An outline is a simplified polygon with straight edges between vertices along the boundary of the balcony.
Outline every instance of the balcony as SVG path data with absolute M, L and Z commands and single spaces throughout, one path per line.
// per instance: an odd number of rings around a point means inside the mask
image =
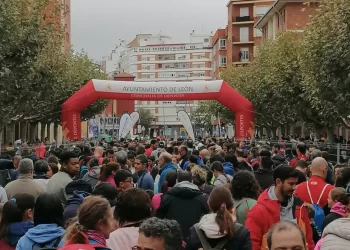
M 235 18 L 233 18 L 233 20 L 232 24 L 238 24 L 236 25 L 245 24 L 254 24 L 254 20 L 253 19 L 252 21 L 250 16 L 238 16 Z

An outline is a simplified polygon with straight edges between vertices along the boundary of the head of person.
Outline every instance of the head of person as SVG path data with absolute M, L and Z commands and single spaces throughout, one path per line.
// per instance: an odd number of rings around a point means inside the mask
M 179 183 L 185 181 L 192 183 L 192 175 L 190 171 L 185 171 L 181 170 L 177 172 L 177 183 Z
M 267 234 L 267 240 L 268 250 L 292 249 L 295 250 L 307 250 L 306 244 L 306 240 L 304 234 L 300 228 L 296 223 L 288 221 L 281 221 L 271 227 Z
M 127 163 L 127 153 L 124 151 L 119 151 L 116 153 L 116 157 L 117 163 L 118 163 L 123 166 L 125 166 Z
M 133 187 L 133 178 L 132 173 L 127 170 L 121 169 L 122 170 L 117 170 L 114 176 L 114 180 L 117 187 L 117 189 L 122 190 L 124 191 Z
M 219 177 L 218 176 L 223 174 L 224 173 L 224 169 L 223 165 L 220 161 L 216 161 L 214 162 L 213 162 L 211 166 L 211 170 L 213 173 L 215 177 Z
M 30 159 L 26 158 L 24 159 L 23 159 L 19 162 L 18 171 L 20 175 L 33 175 L 34 167 L 33 161 Z
M 280 150 L 281 152 L 281 146 L 279 144 L 275 144 L 272 148 L 272 152 L 275 154 L 279 153 Z
M 135 172 L 137 172 L 138 174 L 138 172 L 146 170 L 148 166 L 148 160 L 146 155 L 138 155 L 137 157 L 136 155 L 134 167 L 135 168 Z
M 128 161 L 130 161 L 133 166 L 134 166 L 136 155 L 134 151 L 130 151 L 127 153 L 127 157 Z M 142 153 L 141 155 L 143 155 Z
M 150 147 L 152 150 L 156 150 L 158 147 L 158 141 L 154 139 L 152 139 L 150 143 Z
M 249 152 L 249 160 L 257 159 L 259 156 L 259 149 L 256 147 L 252 148 L 251 148 Z
M 178 164 L 178 159 L 177 155 L 172 155 L 172 163 L 176 165 Z
M 89 169 L 91 169 L 95 167 L 99 166 L 99 162 L 98 158 L 94 157 L 90 159 L 88 163 L 88 164 Z
M 102 147 L 96 147 L 94 152 L 94 156 L 98 158 L 103 157 L 104 151 Z
M 49 165 L 46 160 L 39 160 L 35 162 L 34 167 L 34 171 L 35 175 L 42 175 L 47 176 L 47 174 L 49 170 Z
M 79 160 L 77 156 L 74 152 L 72 152 L 68 151 L 70 152 L 65 152 L 61 154 L 60 158 L 61 162 L 61 171 L 65 172 L 72 177 L 76 176 L 79 172 L 80 171 Z
M 311 160 L 313 160 L 318 157 L 322 157 L 322 153 L 321 150 L 317 149 L 314 149 L 310 154 Z
M 232 195 L 235 200 L 240 200 L 244 198 L 250 198 L 256 200 L 258 197 L 260 193 L 260 187 L 253 173 L 249 171 L 245 170 L 240 170 L 234 175 L 232 180 L 231 183 L 231 188 Z
M 59 226 L 64 227 L 63 212 L 64 212 L 61 201 L 59 199 L 56 195 L 52 194 L 45 193 L 40 195 L 37 199 L 35 203 L 34 212 L 35 210 L 34 217 L 34 225 L 36 226 L 42 224 L 56 224 Z
M 242 142 L 241 140 L 239 146 L 241 149 L 244 148 L 246 145 L 246 141 L 242 140 Z
M 161 153 L 158 159 L 158 165 L 160 168 L 164 166 L 164 165 L 172 162 L 172 158 L 171 154 L 167 153 L 168 152 L 165 152 Z
M 299 162 L 298 160 L 295 166 L 295 170 L 296 169 L 305 174 L 306 174 L 307 169 L 308 167 L 307 162 L 303 160 L 299 160 Z
M 132 247 L 132 250 L 182 250 L 182 236 L 181 229 L 179 225 L 175 220 L 161 219 L 153 217 L 146 220 L 140 225 L 139 230 L 139 235 L 138 239 L 137 246 Z
M 341 168 L 341 171 L 340 169 L 339 174 L 336 180 L 335 186 L 337 187 L 341 187 L 346 188 L 347 186 L 350 182 L 350 167 L 344 167 L 346 168 Z
M 177 172 L 175 171 L 171 171 L 169 172 L 168 172 L 165 178 L 165 180 L 161 187 L 161 193 L 165 193 L 166 192 L 171 188 L 175 186 L 177 182 Z
M 9 244 L 7 236 L 8 238 L 9 229 L 11 224 L 16 223 L 27 221 L 32 221 L 34 212 L 35 198 L 31 195 L 24 193 L 17 193 L 14 197 L 4 204 L 2 211 L 2 218 L 0 224 L 0 239 L 2 239 Z
M 346 167 L 346 165 L 344 164 L 336 164 L 334 167 L 334 174 L 333 172 L 334 181 L 336 181 L 340 173 L 340 171 L 341 169 Z
M 47 174 L 46 174 L 48 178 L 50 178 L 59 171 L 58 166 L 58 165 L 52 162 L 47 164 L 49 165 L 49 168 Z
M 281 202 L 285 201 L 292 197 L 297 185 L 298 181 L 298 170 L 294 169 L 287 165 L 280 165 L 274 170 L 273 175 L 274 182 L 275 186 L 275 190 L 278 200 Z
M 125 223 L 141 222 L 146 219 L 152 216 L 153 210 L 153 206 L 150 197 L 144 190 L 136 188 L 132 188 L 123 192 L 119 195 L 115 206 L 114 215 L 115 219 L 119 222 L 119 224 L 122 228 Z
M 22 158 L 21 156 L 17 155 L 16 154 L 13 158 L 13 164 L 15 169 L 18 169 L 19 163 Z
M 183 146 L 180 146 L 179 150 L 179 154 L 182 158 L 183 157 L 188 154 L 188 148 L 187 147 L 182 145 Z
M 107 149 L 106 152 L 106 158 L 108 158 L 110 162 L 114 162 L 116 161 L 115 158 L 114 150 L 111 148 L 109 149 Z
M 210 157 L 210 153 L 207 149 L 203 149 L 201 150 L 200 150 L 199 154 L 202 159 L 204 159 L 208 160 Z
M 222 155 L 214 154 L 216 155 L 212 155 L 210 158 L 210 160 L 209 160 L 211 164 L 215 162 L 219 162 L 224 163 L 225 161 L 224 157 L 220 156 Z
M 270 156 L 260 156 L 260 167 L 263 169 L 268 170 L 272 170 L 274 166 L 274 164 Z
M 238 148 L 237 150 L 236 148 L 235 154 L 237 158 L 244 158 L 244 152 L 242 148 Z
M 306 153 L 307 148 L 305 144 L 306 143 L 301 142 L 299 143 L 298 144 L 296 148 L 297 153 L 299 153 L 305 155 Z
M 96 196 L 87 196 L 84 200 L 79 209 L 77 216 L 78 222 L 70 225 L 66 231 L 66 242 L 70 242 L 74 244 L 85 244 L 87 239 L 86 238 L 86 233 L 91 230 L 100 233 L 107 239 L 109 238 L 109 234 L 114 230 L 113 217 L 113 213 L 110 205 L 108 201 L 104 198 Z
M 197 185 L 200 189 L 203 189 L 205 184 L 206 184 L 207 178 L 207 172 L 203 169 L 197 166 L 196 166 L 192 168 L 191 171 L 193 182 L 193 184 Z
M 107 180 L 108 177 L 112 176 L 114 177 L 116 173 L 116 171 L 120 169 L 120 165 L 118 163 L 114 162 L 109 162 L 108 164 L 102 165 L 100 172 L 100 175 L 99 180 L 103 182 Z
M 311 171 L 312 176 L 318 176 L 324 179 L 326 178 L 327 174 L 328 164 L 326 160 L 324 158 L 320 157 L 316 157 L 312 162 L 310 171 Z
M 349 204 L 349 199 L 344 188 L 338 187 L 334 189 L 333 189 L 329 192 L 328 199 L 328 207 L 331 208 L 338 202 L 345 206 L 346 208 Z
M 115 206 L 116 199 L 118 195 L 118 193 L 116 189 L 112 184 L 104 182 L 100 183 L 93 189 L 92 195 L 99 196 L 100 196 L 108 200 L 112 208 L 113 207 Z
M 145 147 L 143 146 L 138 146 L 137 150 L 136 151 L 136 155 L 145 154 Z
M 211 211 L 217 215 L 215 220 L 219 227 L 219 232 L 223 235 L 227 235 L 230 239 L 234 234 L 234 223 L 233 216 L 231 212 L 234 206 L 232 196 L 230 192 L 227 188 L 223 187 L 215 187 L 211 193 L 208 200 L 208 205 Z

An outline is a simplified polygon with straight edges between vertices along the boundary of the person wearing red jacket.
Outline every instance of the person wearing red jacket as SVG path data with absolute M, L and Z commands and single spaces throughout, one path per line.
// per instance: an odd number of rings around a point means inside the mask
M 267 249 L 266 237 L 269 230 L 272 226 L 280 221 L 291 221 L 296 223 L 299 225 L 306 236 L 309 250 L 313 250 L 314 248 L 313 236 L 307 211 L 303 205 L 303 201 L 298 198 L 293 196 L 298 180 L 298 171 L 286 165 L 282 165 L 274 170 L 273 175 L 274 183 L 275 185 L 264 191 L 259 197 L 257 203 L 248 213 L 246 220 L 245 225 L 250 231 L 252 243 L 252 250 L 263 250 Z
M 310 179 L 306 182 L 301 183 L 296 189 L 295 194 L 298 197 L 306 203 L 315 204 L 317 203 L 323 209 L 327 204 L 328 197 L 331 190 L 336 188 L 332 185 L 327 184 L 325 180 L 327 175 L 328 164 L 326 160 L 321 157 L 317 157 L 312 161 L 311 168 L 311 173 L 312 175 Z
M 294 168 L 296 165 L 297 161 L 302 160 L 307 161 L 308 157 L 306 155 L 306 151 L 307 149 L 305 144 L 303 143 L 299 143 L 297 146 L 297 157 L 292 159 L 289 164 L 290 166 Z

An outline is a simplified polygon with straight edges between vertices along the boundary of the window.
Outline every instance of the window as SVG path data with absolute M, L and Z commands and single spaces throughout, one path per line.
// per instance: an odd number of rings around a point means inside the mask
M 249 48 L 240 48 L 239 59 L 240 62 L 244 62 L 249 61 Z
M 208 43 L 209 42 L 209 38 L 205 38 L 204 41 L 204 43 Z
M 195 49 L 195 46 L 191 45 L 190 48 L 191 49 Z
M 257 6 L 256 9 L 256 16 L 264 16 L 271 7 L 267 6 Z
M 256 28 L 255 31 L 255 36 L 257 37 L 261 37 L 262 35 L 262 31 L 258 28 Z
M 226 56 L 220 56 L 219 61 L 219 66 L 221 67 L 225 67 L 227 62 L 227 60 Z
M 249 16 L 249 7 L 241 7 L 240 10 L 240 15 L 241 17 L 245 16 Z
M 220 39 L 219 41 L 220 45 L 220 49 L 226 49 L 226 39 Z
M 249 27 L 240 27 L 240 40 L 241 42 L 245 42 L 249 41 Z

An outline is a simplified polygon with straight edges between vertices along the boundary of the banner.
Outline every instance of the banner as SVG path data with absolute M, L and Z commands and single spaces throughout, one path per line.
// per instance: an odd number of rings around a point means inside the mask
M 194 140 L 195 138 L 193 128 L 189 117 L 187 113 L 183 110 L 182 110 L 178 112 L 177 115 L 179 119 L 182 123 L 188 134 L 191 139 Z
M 137 112 L 132 112 L 130 115 L 130 121 L 128 125 L 129 127 L 127 129 L 125 136 L 129 133 L 138 121 L 139 119 L 139 113 Z M 133 130 L 132 132 L 134 132 Z
M 124 113 L 121 117 L 120 119 L 119 132 L 119 139 L 121 138 L 125 138 L 125 137 L 128 133 L 130 130 L 130 125 L 131 119 L 129 114 L 128 113 Z
M 98 119 L 90 119 L 88 122 L 88 138 L 91 138 L 98 137 L 99 133 L 99 123 Z

